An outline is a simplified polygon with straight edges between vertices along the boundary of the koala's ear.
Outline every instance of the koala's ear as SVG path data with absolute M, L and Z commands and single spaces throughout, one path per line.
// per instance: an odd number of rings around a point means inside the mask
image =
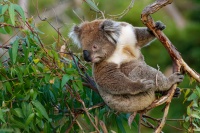
M 74 25 L 68 35 L 70 39 L 71 38 L 73 40 L 74 44 L 75 44 L 80 48 L 81 47 L 80 38 L 79 40 L 80 32 L 81 30 L 79 26 L 75 25 L 75 27 Z
M 106 20 L 104 21 L 100 24 L 100 25 L 99 29 L 104 32 L 105 37 L 112 43 L 115 44 L 117 43 L 120 33 L 120 22 L 118 22 L 110 20 Z

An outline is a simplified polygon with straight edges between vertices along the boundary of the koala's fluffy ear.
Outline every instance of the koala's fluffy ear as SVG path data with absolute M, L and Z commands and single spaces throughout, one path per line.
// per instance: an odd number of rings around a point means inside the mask
M 70 31 L 68 36 L 73 40 L 74 44 L 75 44 L 80 48 L 81 47 L 80 38 L 79 40 L 79 35 L 81 30 L 79 26 L 76 25 L 72 27 L 71 31 Z
M 120 33 L 120 24 L 121 23 L 110 20 L 106 20 L 101 23 L 99 28 L 103 31 L 105 36 L 111 43 L 116 44 L 118 40 Z

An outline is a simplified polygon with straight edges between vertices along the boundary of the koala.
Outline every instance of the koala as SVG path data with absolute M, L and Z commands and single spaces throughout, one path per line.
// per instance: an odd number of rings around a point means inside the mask
M 154 34 L 148 28 L 144 27 L 135 27 L 128 23 L 124 22 L 119 22 L 111 20 L 103 19 L 105 20 L 96 20 L 89 22 L 84 22 L 79 25 L 74 26 L 68 36 L 73 40 L 75 44 L 82 48 L 83 52 L 83 56 L 84 60 L 93 63 L 93 74 L 99 93 L 106 104 L 111 108 L 119 112 L 124 112 L 128 113 L 135 112 L 143 110 L 147 107 L 156 99 L 155 92 L 158 91 L 165 91 L 169 90 L 172 85 L 183 81 L 184 76 L 177 72 L 172 74 L 168 78 L 164 75 L 158 70 L 155 69 L 148 65 L 147 65 L 141 52 L 141 48 L 151 43 L 155 38 Z M 162 30 L 166 27 L 160 22 L 156 22 L 155 26 L 156 30 Z

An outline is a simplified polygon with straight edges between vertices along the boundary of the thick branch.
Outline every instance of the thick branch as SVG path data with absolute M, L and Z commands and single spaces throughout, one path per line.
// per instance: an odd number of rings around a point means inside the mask
M 150 15 L 156 12 L 163 7 L 167 5 L 172 3 L 173 0 L 156 0 L 154 3 L 146 7 L 143 11 L 141 15 L 141 19 L 146 26 L 151 30 L 160 42 L 164 45 L 171 57 L 175 65 L 174 67 L 174 71 L 180 71 L 181 66 L 185 72 L 192 77 L 197 81 L 200 82 L 200 78 L 199 74 L 194 71 L 185 63 L 180 54 L 173 45 L 167 37 L 162 31 L 158 30 L 156 30 L 154 21 L 153 20 Z M 172 86 L 171 89 L 166 96 L 164 96 L 159 99 L 155 101 L 145 110 L 143 111 L 147 111 L 151 109 L 164 103 L 166 103 L 166 104 L 163 117 L 161 122 L 155 131 L 155 133 L 160 133 L 165 124 L 170 104 L 175 91 L 177 85 L 176 84 Z

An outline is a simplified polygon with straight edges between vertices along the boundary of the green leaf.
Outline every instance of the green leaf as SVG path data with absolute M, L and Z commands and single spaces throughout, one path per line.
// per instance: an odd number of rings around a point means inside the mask
M 120 116 L 117 116 L 117 122 L 116 120 L 117 124 L 118 127 L 122 133 L 126 133 L 126 132 L 123 125 L 122 121 Z
M 0 109 L 0 120 L 4 122 L 5 123 L 6 123 L 4 117 L 3 116 L 3 112 L 1 108 Z
M 197 99 L 199 97 L 194 93 L 193 93 L 188 97 L 187 101 L 191 101 Z
M 61 88 L 64 87 L 65 84 L 69 81 L 70 77 L 69 75 L 65 74 L 62 79 L 61 86 Z
M 13 63 L 15 63 L 17 58 L 18 49 L 19 45 L 18 40 L 17 40 L 13 43 L 12 48 L 12 55 Z
M 26 126 L 28 126 L 33 120 L 35 116 L 34 112 L 33 114 L 32 112 L 28 117 L 25 123 Z
M 187 115 L 191 115 L 191 110 L 188 106 L 187 109 Z
M 50 133 L 51 132 L 51 128 L 49 124 L 50 123 L 45 123 L 44 126 L 44 133 Z
M 15 25 L 15 17 L 14 4 L 11 3 L 9 7 L 9 13 L 12 25 Z
M 33 112 L 32 109 L 33 108 L 31 104 L 30 103 L 22 102 L 21 105 L 24 116 L 27 117 Z
M 7 3 L 6 5 L 3 5 L 1 11 L 1 15 L 2 15 L 7 11 L 8 7 Z
M 200 88 L 197 86 L 196 85 L 197 94 L 200 98 Z
M 22 18 L 23 22 L 27 21 L 26 20 L 25 15 L 23 10 L 19 5 L 15 4 L 14 5 L 14 9 L 19 13 Z
M 49 83 L 50 79 L 50 73 L 46 74 L 45 75 L 45 82 L 48 83 Z
M 23 123 L 14 119 L 12 116 L 10 119 L 13 125 L 17 126 L 19 128 L 25 129 L 26 127 L 27 126 Z
M 32 103 L 43 116 L 49 121 L 51 121 L 50 118 L 49 118 L 47 113 L 44 107 L 39 101 L 35 100 L 33 101 L 32 102 Z
M 198 131 L 200 131 L 200 128 L 196 129 L 193 130 L 197 132 Z
M 186 98 L 190 92 L 190 89 L 187 89 L 184 96 Z
M 100 11 L 96 5 L 95 4 L 95 3 L 90 0 L 85 0 L 85 2 L 89 5 L 91 9 L 97 12 L 101 12 Z
M 191 116 L 195 118 L 200 119 L 200 118 L 199 114 L 195 113 L 192 113 Z
M 4 30 L 5 30 L 7 34 L 12 34 L 13 32 L 12 28 L 10 26 L 6 26 L 5 28 L 4 26 Z
M 21 117 L 19 118 L 24 118 L 24 116 L 21 108 L 15 108 L 14 110 L 16 114 L 16 116 Z

